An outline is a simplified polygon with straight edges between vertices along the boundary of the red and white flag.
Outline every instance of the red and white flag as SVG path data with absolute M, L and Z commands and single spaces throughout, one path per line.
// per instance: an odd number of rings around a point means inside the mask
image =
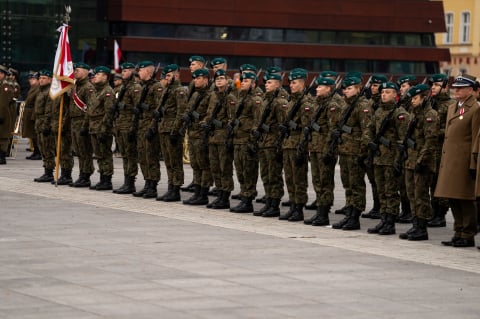
M 122 55 L 122 53 L 119 46 L 117 41 L 115 39 L 114 41 L 114 68 L 115 72 L 120 72 L 120 63 Z
M 56 53 L 55 58 L 53 70 L 53 76 L 49 94 L 52 99 L 54 99 L 65 92 L 71 89 L 74 84 L 74 71 L 71 54 L 68 33 L 69 26 L 65 24 L 57 29 L 61 34 L 59 40 Z

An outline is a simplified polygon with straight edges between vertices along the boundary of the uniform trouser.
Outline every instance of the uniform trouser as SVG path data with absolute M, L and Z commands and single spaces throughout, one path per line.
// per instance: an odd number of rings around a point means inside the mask
M 9 156 L 9 151 L 8 147 L 10 139 L 8 138 L 0 138 L 0 152 L 2 152 L 6 155 L 4 156 Z
M 283 149 L 283 167 L 285 175 L 285 182 L 286 184 L 290 202 L 300 205 L 305 205 L 308 200 L 307 190 L 308 186 L 308 179 L 307 175 L 308 171 L 308 165 L 307 161 L 303 161 L 302 165 L 297 165 L 297 153 L 296 149 Z M 304 158 L 307 158 L 306 153 Z
M 136 141 L 128 141 L 128 135 L 129 129 L 117 129 L 115 137 L 115 141 L 118 146 L 118 149 L 121 154 L 123 163 L 123 170 L 125 176 L 136 176 L 138 173 L 137 149 L 137 145 Z
M 203 139 L 189 137 L 188 143 L 190 162 L 193 172 L 193 185 L 199 185 L 203 188 L 209 188 L 212 184 L 212 174 L 210 170 L 209 153 L 208 146 Z M 177 160 L 180 162 L 183 160 L 181 155 Z
M 387 213 L 393 215 L 399 215 L 400 196 L 398 188 L 398 178 L 395 176 L 393 166 L 389 165 L 374 165 L 374 171 L 375 179 L 380 205 L 380 213 Z
M 141 170 L 145 180 L 152 180 L 158 182 L 161 176 L 160 169 L 160 149 L 159 134 L 156 134 L 150 142 L 145 137 L 145 135 L 147 128 L 142 128 L 137 131 L 137 143 L 138 161 L 140 165 Z
M 435 190 L 438 178 L 438 173 L 433 173 L 432 178 L 430 185 L 430 191 L 432 204 L 435 203 L 439 203 L 437 204 L 448 209 L 449 205 L 449 200 L 445 198 L 432 197 L 435 192 Z M 439 172 L 440 164 L 442 153 L 441 147 L 440 150 L 436 152 L 436 172 Z
M 213 179 L 216 187 L 220 190 L 229 192 L 233 191 L 234 187 L 233 174 L 233 153 L 227 150 L 224 144 L 209 144 L 209 155 L 210 167 Z
M 477 213 L 475 205 L 475 201 L 471 200 L 450 199 L 449 201 L 452 212 L 454 219 L 454 225 L 455 237 L 467 239 L 472 239 L 477 233 Z
M 74 160 L 72 154 L 72 139 L 71 132 L 69 131 L 62 131 L 62 134 L 60 138 L 60 157 L 59 166 L 64 169 L 72 169 L 74 165 Z M 56 140 L 58 137 L 58 132 L 53 132 L 53 134 Z M 57 145 L 57 142 L 55 142 L 55 145 Z
M 80 133 L 83 123 L 83 117 L 78 118 L 80 119 L 72 118 L 71 122 L 72 136 L 72 145 L 73 149 L 77 155 L 79 160 L 79 168 L 80 172 L 90 175 L 94 172 L 93 159 L 93 150 L 90 139 L 90 135 L 85 136 L 81 136 Z
M 101 143 L 98 139 L 99 134 L 90 134 L 92 144 L 94 153 L 97 159 L 98 169 L 99 173 L 105 176 L 109 176 L 113 175 L 114 168 L 113 165 L 113 156 L 112 149 L 113 137 L 112 135 L 108 135 L 105 143 Z
M 168 180 L 168 184 L 179 186 L 183 185 L 184 181 L 183 161 L 181 160 L 183 156 L 183 144 L 181 138 L 174 144 L 171 143 L 170 137 L 170 133 L 161 133 L 159 138 L 160 138 L 161 153 L 162 153 L 165 165 L 167 172 Z
M 234 161 L 237 178 L 240 184 L 240 196 L 253 199 L 257 196 L 256 186 L 258 178 L 258 158 L 257 154 L 252 154 L 247 145 L 248 144 L 234 144 Z
M 275 147 L 270 147 L 268 148 L 260 148 L 258 151 L 258 158 L 260 169 L 260 173 L 263 185 L 265 192 L 265 196 L 268 198 L 281 199 L 284 194 L 284 188 L 282 172 L 283 168 L 283 163 L 277 160 L 276 149 Z
M 332 163 L 327 165 L 323 161 L 324 154 L 319 152 L 310 152 L 310 162 L 312 178 L 312 182 L 316 195 L 316 202 L 317 206 L 332 206 L 334 199 L 334 182 L 335 168 L 336 160 Z
M 432 216 L 432 210 L 429 191 L 429 187 L 432 175 L 431 173 L 423 174 L 415 174 L 413 169 L 405 169 L 405 182 L 408 198 L 409 199 L 412 212 L 412 215 L 418 218 L 423 219 L 430 219 Z
M 346 206 L 351 206 L 361 211 L 365 211 L 366 201 L 365 169 L 359 162 L 360 155 L 344 155 L 340 154 L 339 159 L 341 179 L 345 192 L 346 202 Z
M 48 136 L 44 136 L 42 133 L 38 133 L 40 134 L 37 134 L 37 139 L 40 152 L 42 156 L 43 163 L 43 167 L 47 169 L 54 169 L 55 167 L 55 139 L 54 135 L 50 133 Z
M 366 174 L 368 179 L 371 186 L 372 192 L 372 196 L 373 200 L 378 200 L 378 194 L 376 181 L 375 176 L 374 169 L 373 164 L 371 168 L 366 167 Z
M 407 202 L 408 204 L 409 200 L 408 198 L 407 191 L 405 181 L 405 173 L 406 169 L 402 169 L 402 172 L 400 176 L 396 178 L 397 180 L 399 191 L 401 203 Z M 402 203 L 402 208 L 404 208 L 403 205 Z

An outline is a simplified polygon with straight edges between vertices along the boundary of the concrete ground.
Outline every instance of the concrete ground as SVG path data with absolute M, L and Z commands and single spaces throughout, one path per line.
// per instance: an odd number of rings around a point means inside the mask
M 34 183 L 33 178 L 42 175 L 41 161 L 26 161 L 26 142 L 21 139 L 16 157 L 0 167 L 0 319 L 13 318 L 57 318 L 80 319 L 107 318 L 420 318 L 480 318 L 480 251 L 476 248 L 459 248 L 443 247 L 439 242 L 452 237 L 452 218 L 449 212 L 447 228 L 429 229 L 430 240 L 422 242 L 401 241 L 397 236 L 367 235 L 366 230 L 378 221 L 362 219 L 362 230 L 349 232 L 270 219 L 173 203 L 167 203 L 104 192 Z M 115 158 L 114 186 L 118 187 L 123 181 L 120 158 Z M 342 206 L 344 197 L 337 168 L 337 185 L 334 209 Z M 165 170 L 163 166 L 159 192 L 166 191 Z M 185 183 L 191 182 L 191 168 L 185 164 Z M 397 225 L 397 234 L 408 229 L 410 225 Z M 331 222 L 339 220 L 343 216 L 331 214 Z M 263 196 L 263 189 L 259 180 L 258 191 Z M 367 207 L 371 208 L 371 197 L 369 193 Z M 309 196 L 313 199 L 313 191 L 310 185 Z M 182 193 L 182 198 L 187 198 L 191 193 Z M 98 174 L 91 179 L 98 181 Z

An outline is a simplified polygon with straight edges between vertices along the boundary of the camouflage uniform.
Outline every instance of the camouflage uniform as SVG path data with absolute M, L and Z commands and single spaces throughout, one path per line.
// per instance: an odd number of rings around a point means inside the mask
M 14 121 L 12 121 L 12 113 L 15 114 L 15 109 L 12 109 L 11 102 L 14 96 L 14 89 L 8 81 L 4 80 L 0 82 L 0 164 L 6 164 L 5 157 L 8 155 L 9 149 L 8 150 L 9 141 L 12 135 L 11 134 L 14 128 Z M 5 68 L 1 66 L 0 67 Z
M 79 179 L 71 185 L 75 187 L 77 186 L 86 187 L 90 186 L 90 175 L 94 172 L 93 159 L 93 151 L 88 131 L 83 128 L 86 115 L 85 111 L 83 111 L 76 104 L 73 94 L 76 94 L 80 100 L 86 104 L 87 109 L 91 106 L 97 103 L 95 95 L 95 89 L 87 77 L 76 81 L 73 89 L 68 112 L 70 118 L 73 149 L 78 157 L 79 161 L 79 165 L 80 175 Z
M 51 122 L 51 111 L 53 102 L 49 96 L 50 84 L 40 87 L 40 90 L 35 100 L 34 112 L 35 126 L 35 130 L 37 133 L 38 144 L 42 157 L 44 169 L 50 171 L 49 175 L 53 178 L 51 174 L 55 167 L 55 137 L 53 136 L 50 124 Z M 51 180 L 42 179 L 40 182 L 50 182 Z
M 169 94 L 161 99 L 164 105 L 159 105 L 160 110 L 156 110 L 161 113 L 162 118 L 158 126 L 158 130 L 160 134 L 160 144 L 167 172 L 169 191 L 174 192 L 171 196 L 164 197 L 163 200 L 170 201 L 170 199 L 180 200 L 179 190 L 184 181 L 183 161 L 179 159 L 183 158 L 183 146 L 182 139 L 179 133 L 182 117 L 185 112 L 187 101 L 187 94 L 185 90 L 181 85 L 180 81 L 176 80 L 167 87 L 162 94 Z
M 39 92 L 39 85 L 35 85 L 30 88 L 25 99 L 25 105 L 23 117 L 22 132 L 22 137 L 27 138 L 31 138 L 35 146 L 37 137 L 35 133 L 34 126 L 35 121 L 32 119 L 35 100 L 36 96 Z
M 113 109 L 115 101 L 115 93 L 108 82 L 95 84 L 96 92 L 96 99 L 97 103 L 88 108 L 86 112 L 87 116 L 84 126 L 88 128 L 94 153 L 97 159 L 100 176 L 100 182 L 93 187 L 98 190 L 107 190 L 112 189 L 111 180 L 113 173 L 113 162 L 112 145 L 113 141 L 112 128 L 112 123 Z

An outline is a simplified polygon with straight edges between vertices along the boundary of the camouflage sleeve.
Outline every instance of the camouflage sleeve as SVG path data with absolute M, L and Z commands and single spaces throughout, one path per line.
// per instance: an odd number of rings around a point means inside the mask
M 228 122 L 229 122 L 234 118 L 235 112 L 238 106 L 238 100 L 234 94 L 235 93 L 230 93 L 227 98 L 226 100 L 227 100 L 226 104 L 228 117 Z
M 310 99 L 308 97 L 304 97 L 302 103 L 301 110 L 302 114 L 301 119 L 301 125 L 302 127 L 306 127 L 310 125 L 313 115 L 315 107 L 314 102 Z
M 433 109 L 425 113 L 423 120 L 424 122 L 423 131 L 425 142 L 422 148 L 418 152 L 417 160 L 417 164 L 430 165 L 433 161 L 434 156 L 434 152 L 438 138 L 438 131 L 439 127 L 438 114 Z
M 278 98 L 274 109 L 277 123 L 282 123 L 285 121 L 286 115 L 286 110 L 288 105 L 288 101 L 286 98 L 282 97 Z
M 367 152 L 367 145 L 370 140 L 368 139 L 369 137 L 369 131 L 371 128 L 372 122 L 374 122 L 372 118 L 373 116 L 373 110 L 371 104 L 367 100 L 366 103 L 362 104 L 362 108 L 357 108 L 357 109 L 364 114 L 360 114 L 361 119 L 360 120 L 361 129 L 362 133 L 361 142 L 362 140 L 362 145 L 360 146 L 360 150 L 361 154 L 366 154 Z
M 187 111 L 187 94 L 186 90 L 182 87 L 178 87 L 175 91 L 176 104 L 177 108 L 176 118 L 173 127 L 173 129 L 178 131 L 181 128 L 182 124 L 182 118 Z
M 101 132 L 104 133 L 108 132 L 111 130 L 113 121 L 114 111 L 114 106 L 116 98 L 115 99 L 115 94 L 112 88 L 108 87 L 110 88 L 105 92 L 104 101 L 104 109 L 105 113 L 102 122 Z
M 410 120 L 410 115 L 403 107 L 399 107 L 396 112 L 395 115 L 394 119 L 398 137 L 400 141 L 403 141 L 407 132 L 408 126 L 408 124 Z

